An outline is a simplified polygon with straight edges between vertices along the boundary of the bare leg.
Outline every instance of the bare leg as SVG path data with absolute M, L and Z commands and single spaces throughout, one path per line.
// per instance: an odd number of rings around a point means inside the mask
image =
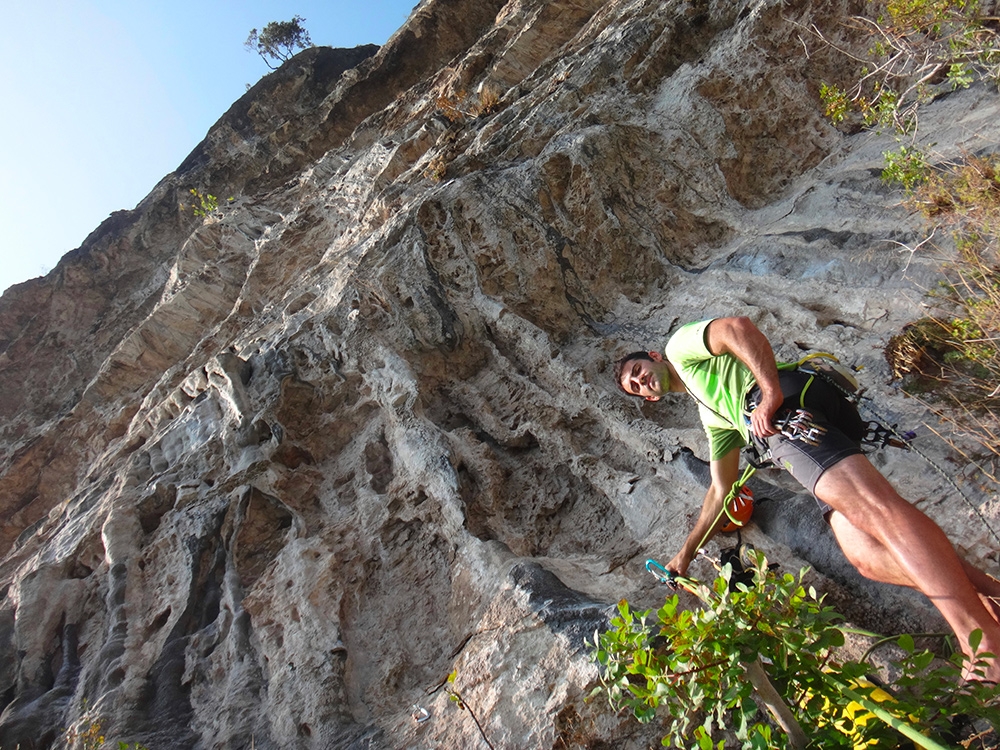
M 863 576 L 872 580 L 919 589 L 909 577 L 904 573 L 888 550 L 876 539 L 866 532 L 857 528 L 841 513 L 833 510 L 828 519 L 833 533 L 848 560 L 854 565 Z M 1000 581 L 977 568 L 964 559 L 959 558 L 970 581 L 976 589 L 981 601 L 994 620 L 1000 623 Z
M 985 607 L 996 621 L 1000 622 L 1000 581 L 963 560 L 966 573 L 970 581 L 976 588 Z
M 979 628 L 983 635 L 979 650 L 1000 654 L 1000 626 L 986 609 L 955 550 L 938 525 L 900 496 L 863 455 L 854 455 L 842 461 L 824 473 L 816 487 L 817 496 L 843 515 L 855 529 L 863 529 L 887 552 L 895 567 L 883 560 L 867 567 L 873 572 L 879 564 L 886 575 L 905 585 L 913 586 L 925 594 L 938 609 L 954 631 L 964 651 L 974 657 L 968 644 L 971 632 Z M 991 659 L 984 679 L 1000 681 L 1000 660 Z

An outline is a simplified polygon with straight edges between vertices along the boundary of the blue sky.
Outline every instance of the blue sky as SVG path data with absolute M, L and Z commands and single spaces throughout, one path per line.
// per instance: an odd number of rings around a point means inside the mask
M 0 130 L 3 153 L 0 165 L 0 290 L 50 271 L 64 253 L 76 248 L 112 211 L 134 207 L 162 177 L 173 171 L 202 139 L 211 126 L 268 68 L 261 58 L 243 47 L 250 29 L 301 15 L 314 44 L 339 47 L 384 43 L 406 20 L 419 0 L 295 0 L 289 3 L 260 0 L 40 0 L 32 3 L 2 2 L 0 20 L 10 32 L 5 37 L 6 70 L 0 78 L 0 101 L 5 105 Z

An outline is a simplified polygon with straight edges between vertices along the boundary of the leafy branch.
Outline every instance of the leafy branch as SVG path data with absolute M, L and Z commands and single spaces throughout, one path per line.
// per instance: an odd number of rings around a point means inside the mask
M 217 197 L 209 193 L 203 193 L 196 188 L 192 188 L 188 191 L 196 201 L 189 206 L 195 216 L 203 218 L 208 216 L 219 208 L 219 202 Z M 229 197 L 226 202 L 232 202 L 235 198 Z
M 657 611 L 634 612 L 627 601 L 622 600 L 606 631 L 595 633 L 590 652 L 600 667 L 599 684 L 591 695 L 604 695 L 614 710 L 628 710 L 642 723 L 660 718 L 666 729 L 663 744 L 707 750 L 726 747 L 725 734 L 734 735 L 744 750 L 774 748 L 890 746 L 896 747 L 901 735 L 919 736 L 924 747 L 940 748 L 936 737 L 949 728 L 954 715 L 980 716 L 1000 727 L 1000 707 L 990 705 L 994 689 L 977 681 L 960 684 L 964 655 L 943 661 L 927 650 L 917 651 L 911 636 L 897 638 L 903 657 L 892 665 L 892 685 L 870 662 L 838 659 L 848 629 L 815 591 L 803 585 L 804 570 L 798 576 L 770 574 L 764 557 L 759 554 L 753 569 L 757 584 L 732 583 L 732 568 L 727 564 L 713 583 L 692 585 L 701 607 L 684 610 L 676 593 Z M 757 700 L 766 706 L 771 718 L 761 714 Z M 969 667 L 974 673 L 982 664 Z
M 982 10 L 978 0 L 889 0 L 884 14 L 873 19 L 855 15 L 850 21 L 856 28 L 869 34 L 873 40 L 867 57 L 862 58 L 834 45 L 813 25 L 812 32 L 825 42 L 863 65 L 859 79 L 847 89 L 823 83 L 820 90 L 829 116 L 836 122 L 842 121 L 852 109 L 860 112 L 866 127 L 876 126 L 891 129 L 900 134 L 916 134 L 919 108 L 935 96 L 941 83 L 951 90 L 968 87 L 978 79 L 1000 85 L 1000 35 L 997 23 L 999 19 Z

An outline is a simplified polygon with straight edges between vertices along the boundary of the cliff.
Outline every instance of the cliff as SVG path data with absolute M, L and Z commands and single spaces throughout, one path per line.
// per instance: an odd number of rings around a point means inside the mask
M 496 748 L 643 748 L 658 743 L 656 727 L 641 727 L 585 698 L 597 675 L 583 645 L 620 597 L 651 607 L 666 593 L 642 568 L 645 558 L 672 556 L 701 505 L 707 448 L 693 406 L 682 398 L 642 405 L 615 392 L 609 363 L 635 347 L 659 347 L 678 323 L 716 315 L 747 314 L 770 336 L 783 359 L 823 349 L 862 369 L 864 385 L 890 421 L 917 428 L 927 415 L 892 382 L 883 354 L 888 339 L 917 317 L 942 261 L 918 246 L 922 224 L 878 176 L 891 136 L 837 130 L 823 118 L 818 82 L 851 80 L 855 63 L 809 31 L 814 26 L 845 51 L 868 43 L 842 21 L 863 8 L 861 1 L 775 0 L 425 0 L 382 49 L 307 50 L 261 81 L 224 115 L 186 161 L 134 209 L 113 215 L 46 277 L 14 287 L 0 299 L 0 747 L 55 748 L 100 722 L 104 735 L 151 748 L 451 748 L 480 746 L 472 715 L 450 703 L 442 684 L 449 673 Z M 938 623 L 926 600 L 862 581 L 844 561 L 808 496 L 769 473 L 754 486 L 764 502 L 746 537 L 789 571 L 811 563 L 815 581 L 855 622 L 885 632 Z M 883 452 L 872 459 L 976 561 L 996 569 L 995 540 L 943 478 L 914 453 Z M 975 89 L 935 100 L 923 117 L 942 155 L 984 149 L 998 137 L 997 96 Z M 975 471 L 924 430 L 922 451 L 958 478 L 986 517 L 997 519 L 1000 500 L 977 485 Z M 191 188 L 233 200 L 203 219 L 189 209 Z

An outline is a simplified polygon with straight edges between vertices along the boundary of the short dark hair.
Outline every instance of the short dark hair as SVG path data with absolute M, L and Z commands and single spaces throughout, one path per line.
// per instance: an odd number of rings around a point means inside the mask
M 635 394 L 625 389 L 622 385 L 621 379 L 624 369 L 626 363 L 631 360 L 641 360 L 656 361 L 645 351 L 635 351 L 615 361 L 613 368 L 615 382 L 619 389 L 624 393 L 631 396 L 640 397 L 639 394 Z

